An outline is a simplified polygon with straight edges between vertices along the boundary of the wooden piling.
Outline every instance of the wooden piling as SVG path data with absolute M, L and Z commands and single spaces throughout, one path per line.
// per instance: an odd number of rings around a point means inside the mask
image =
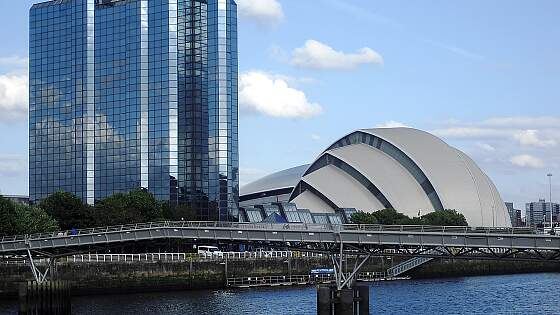
M 70 284 L 65 281 L 52 281 L 40 283 L 34 281 L 30 281 L 25 283 L 21 283 L 18 290 L 19 300 L 19 315 L 34 315 L 38 314 L 59 315 L 71 315 L 71 305 Z

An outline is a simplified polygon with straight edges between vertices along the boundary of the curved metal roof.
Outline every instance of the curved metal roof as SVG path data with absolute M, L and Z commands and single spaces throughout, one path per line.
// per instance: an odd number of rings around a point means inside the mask
M 379 137 L 399 148 L 417 164 L 426 175 L 432 184 L 446 209 L 455 209 L 463 213 L 471 225 L 484 226 L 511 226 L 505 205 L 501 198 L 495 194 L 496 189 L 494 185 L 472 159 L 459 150 L 450 146 L 438 137 L 424 131 L 410 128 L 378 128 L 376 129 L 367 129 L 363 131 Z
M 269 175 L 242 188 L 242 195 L 295 187 L 301 182 L 306 184 L 309 190 L 301 189 L 294 190 L 290 199 L 297 204 L 299 208 L 308 208 L 314 212 L 332 212 L 331 207 L 322 199 L 327 198 L 339 207 L 371 211 L 379 210 L 380 204 L 367 186 L 374 185 L 378 190 L 397 210 L 413 217 L 420 211 L 424 214 L 440 209 L 454 209 L 461 212 L 472 226 L 511 226 L 507 209 L 492 181 L 466 154 L 454 148 L 435 136 L 426 132 L 409 128 L 379 128 L 361 130 L 349 134 L 337 141 L 320 155 L 313 164 L 301 166 Z M 344 173 L 321 158 L 326 155 L 334 156 L 353 168 L 358 174 Z
M 307 164 L 288 169 L 273 173 L 255 181 L 248 184 L 240 188 L 240 195 L 246 195 L 264 192 L 272 190 L 276 190 L 286 188 L 294 188 L 297 184 L 301 178 L 303 174 L 307 169 L 310 166 Z

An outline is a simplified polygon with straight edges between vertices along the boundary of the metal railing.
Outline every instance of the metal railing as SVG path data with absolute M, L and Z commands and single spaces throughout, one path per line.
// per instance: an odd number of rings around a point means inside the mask
M 292 285 L 305 285 L 316 284 L 333 283 L 336 281 L 334 274 L 308 274 L 304 275 L 263 276 L 251 277 L 228 277 L 227 282 L 227 287 L 246 287 L 269 286 Z M 359 281 L 375 281 L 396 279 L 395 277 L 389 276 L 383 272 L 363 272 L 358 274 L 356 279 Z
M 1 238 L 0 242 L 16 241 L 21 240 L 30 240 L 61 237 L 84 235 L 92 235 L 113 232 L 124 232 L 148 229 L 169 228 L 218 228 L 252 230 L 269 230 L 273 229 L 280 230 L 310 231 L 314 230 L 319 231 L 353 231 L 376 232 L 405 232 L 467 234 L 540 234 L 536 229 L 523 227 L 519 228 L 473 227 L 442 226 L 387 225 L 368 225 L 348 224 L 344 225 L 322 224 L 290 223 L 283 224 L 273 223 L 246 223 L 224 222 L 202 221 L 165 221 L 161 222 L 153 222 L 83 229 L 25 235 L 7 236 Z
M 160 261 L 171 262 L 200 261 L 222 261 L 226 259 L 231 260 L 266 259 L 302 258 L 307 259 L 316 258 L 320 258 L 324 256 L 323 254 L 310 252 L 278 251 L 257 251 L 253 252 L 224 252 L 216 254 L 180 253 L 152 253 L 130 254 L 101 254 L 93 253 L 73 255 L 59 258 L 56 262 L 63 263 L 101 263 L 124 262 L 156 262 Z M 17 259 L 0 259 L 1 262 L 7 264 L 24 264 L 28 262 L 25 258 Z M 40 259 L 36 260 L 37 264 L 47 263 L 49 259 Z

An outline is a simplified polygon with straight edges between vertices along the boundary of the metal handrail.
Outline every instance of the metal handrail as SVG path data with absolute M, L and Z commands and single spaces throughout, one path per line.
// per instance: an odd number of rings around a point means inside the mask
M 59 262 L 85 263 L 128 262 L 179 261 L 214 261 L 235 260 L 243 260 L 264 259 L 268 260 L 283 259 L 306 259 L 322 257 L 324 255 L 317 253 L 286 251 L 255 251 L 249 252 L 220 252 L 219 254 L 211 253 L 170 253 L 166 252 L 162 253 L 120 253 L 116 254 L 112 253 L 103 254 L 95 253 L 89 253 L 79 254 L 63 257 Z M 7 260 L 3 261 L 0 255 L 0 263 L 24 264 L 28 261 L 23 257 L 19 260 Z M 48 262 L 48 259 L 38 259 L 35 263 L 40 264 Z
M 473 227 L 449 226 L 394 225 L 381 225 L 377 224 L 371 225 L 349 224 L 342 225 L 324 224 L 288 223 L 284 224 L 274 223 L 248 223 L 226 222 L 204 221 L 161 221 L 102 227 L 98 227 L 75 230 L 58 231 L 56 232 L 9 236 L 2 237 L 0 242 L 18 241 L 71 236 L 88 235 L 115 232 L 123 232 L 147 229 L 170 228 L 237 228 L 247 230 L 255 229 L 260 230 L 266 229 L 267 230 L 273 229 L 303 231 L 309 231 L 313 230 L 322 231 L 346 231 L 383 232 L 424 232 L 458 234 L 538 234 L 536 229 L 523 227 L 519 228 Z

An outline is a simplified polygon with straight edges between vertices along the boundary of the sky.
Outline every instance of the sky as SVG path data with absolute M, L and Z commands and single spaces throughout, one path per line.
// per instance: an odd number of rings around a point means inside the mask
M 407 126 L 431 132 L 471 156 L 494 181 L 504 200 L 515 202 L 517 208 L 524 208 L 524 203 L 548 196 L 548 172 L 553 174 L 553 199 L 560 200 L 560 43 L 559 1 L 551 0 L 534 2 L 517 0 L 425 1 L 385 0 L 237 0 L 239 9 L 240 178 L 243 185 L 274 171 L 309 163 L 333 142 L 356 129 L 378 127 Z M 28 132 L 27 109 L 28 10 L 36 0 L 0 0 L 0 194 L 28 194 Z

